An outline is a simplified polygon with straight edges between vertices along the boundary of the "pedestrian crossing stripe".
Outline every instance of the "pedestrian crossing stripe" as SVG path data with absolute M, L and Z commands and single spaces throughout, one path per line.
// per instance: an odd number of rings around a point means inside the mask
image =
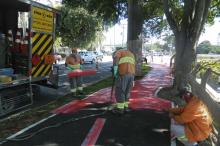
M 49 75 L 50 72 L 52 68 L 52 65 L 50 64 L 45 64 L 44 58 L 46 57 L 44 56 L 51 54 L 53 45 L 53 36 L 50 34 L 46 34 L 37 32 L 33 32 L 32 39 L 32 58 L 34 55 L 38 55 L 41 59 L 40 63 L 38 65 L 34 66 L 32 64 L 32 69 L 31 73 L 32 77 L 43 77 Z

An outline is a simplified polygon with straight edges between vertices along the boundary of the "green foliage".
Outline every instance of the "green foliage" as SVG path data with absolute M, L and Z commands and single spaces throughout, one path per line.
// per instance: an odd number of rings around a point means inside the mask
M 123 18 L 127 17 L 127 0 L 88 0 L 63 0 L 63 3 L 70 6 L 74 8 L 81 7 L 83 7 L 91 13 L 97 13 L 97 17 L 101 18 L 104 20 L 104 24 L 106 25 L 110 25 L 114 24 L 118 22 Z
M 220 54 L 220 46 L 213 45 L 211 51 L 210 49 L 210 53 L 216 54 Z
M 198 54 L 206 54 L 211 53 L 216 54 L 220 54 L 220 46 L 212 45 L 211 44 L 209 41 L 205 41 L 201 42 L 197 47 L 196 52 Z
M 211 68 L 212 70 L 213 71 L 219 74 L 220 74 L 220 62 L 218 61 L 200 61 L 199 63 L 201 64 L 202 68 L 199 72 L 200 75 L 204 74 L 206 70 L 206 69 Z M 213 73 L 211 77 L 211 79 L 217 82 L 218 78 L 219 75 L 218 75 L 214 73 Z
M 143 27 L 143 33 L 144 37 L 157 36 L 159 36 L 164 29 L 167 29 L 167 23 L 163 18 L 163 13 L 164 15 L 163 9 L 163 5 L 162 0 L 156 0 L 158 1 L 153 0 L 145 1 L 143 0 L 142 5 L 142 9 L 144 22 Z
M 110 26 L 118 22 L 122 19 L 126 19 L 128 16 L 128 4 L 127 0 L 88 0 L 90 1 L 85 0 L 79 1 L 81 0 L 64 0 L 63 2 L 73 7 L 79 7 L 79 6 L 83 7 L 92 13 L 96 12 L 98 17 L 102 19 L 103 19 L 104 25 L 106 25 Z M 152 35 L 159 35 L 164 28 L 167 28 L 164 26 L 167 26 L 167 22 L 163 20 L 163 7 L 162 0 L 157 1 L 153 0 L 145 1 L 147 0 L 140 0 L 140 4 L 142 9 L 142 16 L 140 16 L 144 21 L 143 28 L 144 26 L 143 33 L 144 37 L 148 37 Z
M 67 6 L 63 6 L 61 9 L 61 23 L 59 31 L 60 31 L 60 34 L 58 34 L 62 37 L 61 41 L 62 40 L 63 45 L 71 47 L 75 47 L 84 48 L 91 44 L 96 38 L 97 34 L 102 30 L 101 23 L 103 22 L 99 19 L 98 19 L 96 14 L 94 13 L 92 14 L 87 11 L 87 10 L 81 7 L 73 8 Z
M 63 3 L 73 7 L 73 8 L 82 7 L 83 7 L 91 13 L 96 13 L 99 18 L 103 19 L 104 25 L 111 25 L 116 23 L 123 19 L 127 18 L 128 4 L 127 0 L 63 0 Z M 142 16 L 144 21 L 143 28 L 143 33 L 144 37 L 149 37 L 153 35 L 159 36 L 163 30 L 165 30 L 169 29 L 167 21 L 163 19 L 164 13 L 163 4 L 163 0 L 139 0 L 142 10 Z M 178 24 L 182 24 L 181 23 L 184 18 L 184 13 L 187 13 L 183 10 L 189 5 L 195 4 L 194 0 L 186 2 L 181 0 L 182 1 L 176 0 L 170 0 L 170 9 L 172 14 L 172 18 L 174 18 L 176 23 Z M 208 22 L 213 25 L 213 21 L 216 16 L 216 15 L 220 14 L 220 4 L 219 0 L 212 0 L 211 6 L 208 17 L 207 22 Z
M 196 51 L 197 54 L 208 54 L 210 52 L 211 48 L 211 43 L 208 41 L 204 41 L 202 42 L 197 46 Z
M 160 43 L 158 42 L 154 43 L 151 45 L 151 50 L 160 51 L 162 50 L 162 47 Z
M 166 34 L 164 38 L 163 39 L 164 43 L 165 42 L 163 46 L 162 47 L 164 51 L 171 51 L 175 45 L 174 42 L 175 38 L 173 34 Z

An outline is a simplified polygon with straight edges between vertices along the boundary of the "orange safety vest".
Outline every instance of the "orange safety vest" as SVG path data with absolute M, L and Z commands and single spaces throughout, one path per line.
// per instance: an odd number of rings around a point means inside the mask
M 118 65 L 119 75 L 132 74 L 134 75 L 135 73 L 135 59 L 133 54 L 128 50 L 120 50 L 116 51 L 116 52 L 114 56 L 115 57 L 119 59 Z
M 209 138 L 208 137 L 212 130 L 212 120 L 210 116 L 206 106 L 204 105 L 202 101 L 197 98 L 198 97 L 193 96 L 188 103 L 184 107 L 180 108 L 176 108 L 170 109 L 170 113 L 171 112 L 175 114 L 174 119 L 177 123 L 185 125 L 184 126 L 185 134 L 188 139 L 190 142 L 201 141 L 207 138 Z

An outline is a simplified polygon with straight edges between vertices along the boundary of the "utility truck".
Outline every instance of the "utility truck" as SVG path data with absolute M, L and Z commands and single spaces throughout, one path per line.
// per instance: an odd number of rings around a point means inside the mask
M 33 88 L 33 85 L 46 84 L 50 74 L 53 70 L 54 58 L 53 44 L 54 44 L 56 24 L 57 20 L 58 12 L 57 10 L 36 2 L 29 0 L 1 0 L 0 3 L 0 116 L 4 115 L 15 110 L 22 108 L 29 105 L 33 103 L 33 94 L 38 92 L 38 88 Z

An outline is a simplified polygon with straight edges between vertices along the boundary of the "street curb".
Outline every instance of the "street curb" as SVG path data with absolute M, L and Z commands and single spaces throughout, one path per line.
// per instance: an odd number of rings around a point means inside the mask
M 34 127 L 38 125 L 51 118 L 56 116 L 58 114 L 53 114 L 49 116 L 48 117 L 41 120 L 23 129 L 10 136 L 6 138 L 6 141 L 0 142 L 0 145 L 7 141 L 8 140 L 10 140 L 21 134 Z

